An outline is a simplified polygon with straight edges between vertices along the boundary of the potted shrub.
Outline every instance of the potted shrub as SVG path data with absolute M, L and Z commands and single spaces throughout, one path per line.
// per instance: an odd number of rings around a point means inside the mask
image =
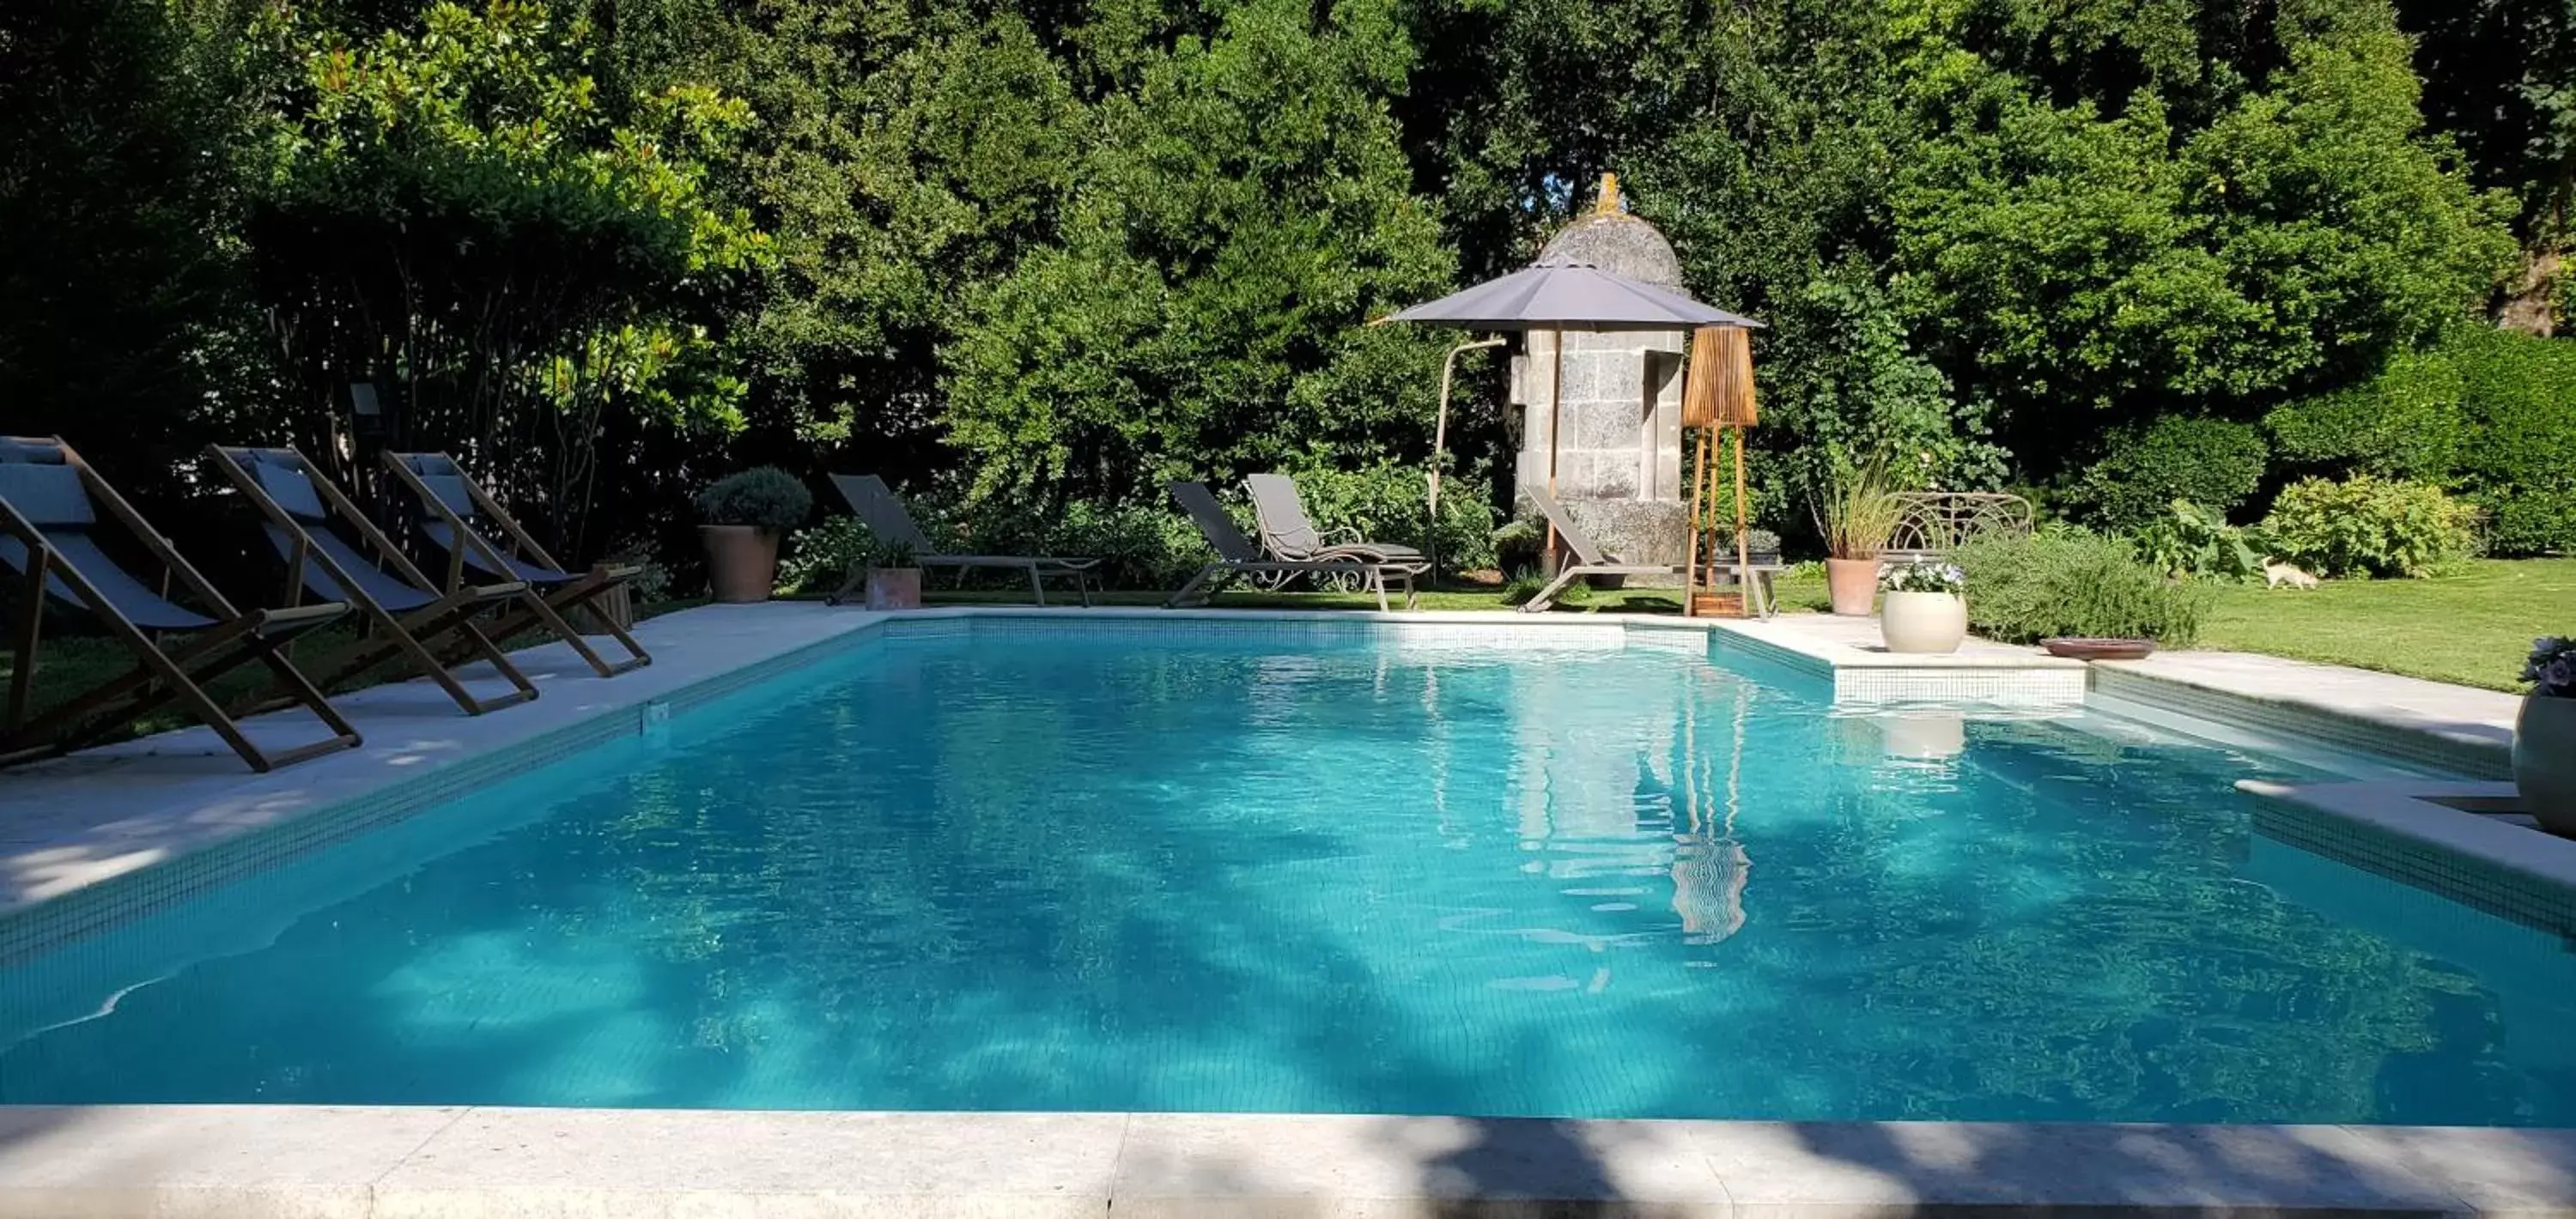
M 694 500 L 701 519 L 700 535 L 706 550 L 715 601 L 730 603 L 748 603 L 768 600 L 775 583 L 780 538 L 789 530 L 801 525 L 811 509 L 811 495 L 800 481 L 780 468 L 763 466 L 732 474 L 703 489 Z
M 1967 634 L 1967 612 L 1964 597 L 1964 574 L 1958 566 L 1945 562 L 1915 561 L 1892 568 L 1878 582 L 1885 595 L 1881 609 L 1882 635 L 1889 652 L 1916 654 L 1947 654 L 1956 650 Z
M 2528 811 L 2545 829 L 2563 836 L 2576 836 L 2576 640 L 2560 637 L 2537 639 L 2521 678 L 2531 686 L 2517 718 L 2511 753 L 2514 779 Z
M 911 546 L 902 542 L 882 542 L 872 539 L 865 553 L 865 608 L 871 611 L 892 611 L 918 609 L 920 605 L 922 574 Z
M 1898 521 L 1902 506 L 1887 490 L 1883 474 L 1875 465 L 1845 470 L 1839 473 L 1824 500 L 1817 518 L 1828 552 L 1826 563 L 1832 612 L 1839 615 L 1868 616 L 1877 586 L 1879 559 Z

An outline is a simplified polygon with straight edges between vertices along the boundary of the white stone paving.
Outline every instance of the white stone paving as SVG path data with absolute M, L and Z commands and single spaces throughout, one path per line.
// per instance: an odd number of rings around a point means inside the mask
M 206 1105 L 0 1108 L 0 1219 L 77 1216 L 297 1216 L 303 1219 L 508 1219 L 574 1216 L 1314 1216 L 1389 1217 L 1603 1213 L 1694 1219 L 1886 1219 L 1938 1210 L 1994 1215 L 2091 1215 L 2099 1219 L 2275 1219 L 2283 1215 L 2564 1219 L 2576 1215 L 2576 1131 L 2413 1127 L 1619 1121 L 1305 1115 L 780 1112 Z

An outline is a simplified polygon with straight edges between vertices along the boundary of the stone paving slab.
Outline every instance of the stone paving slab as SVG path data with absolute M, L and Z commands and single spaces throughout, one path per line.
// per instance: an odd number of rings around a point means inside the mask
M 558 1219 L 565 1217 L 1215 1216 L 1365 1219 L 1617 1215 L 1678 1219 L 1894 1219 L 1898 1216 L 2278 1219 L 2282 1216 L 2576 1218 L 2576 1131 L 2408 1127 L 1620 1121 L 1301 1115 L 865 1113 L 207 1105 L 0 1109 L 0 1219 L 268 1217 L 311 1219 Z

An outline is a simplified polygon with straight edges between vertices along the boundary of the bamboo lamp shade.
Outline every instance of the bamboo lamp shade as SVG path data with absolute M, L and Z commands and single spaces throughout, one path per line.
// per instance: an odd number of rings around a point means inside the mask
M 1705 326 L 1694 331 L 1683 398 L 1683 427 L 1752 426 L 1758 422 L 1748 331 L 1738 326 Z

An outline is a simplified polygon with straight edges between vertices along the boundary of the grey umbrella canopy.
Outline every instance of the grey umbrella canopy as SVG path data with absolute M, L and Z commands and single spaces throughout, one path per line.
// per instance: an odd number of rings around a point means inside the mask
M 1487 331 L 1580 330 L 1684 330 L 1706 326 L 1763 327 L 1763 323 L 1697 301 L 1674 292 L 1609 273 L 1588 262 L 1556 258 L 1382 318 L 1380 322 L 1406 322 Z M 1563 340 L 1556 341 L 1550 393 L 1549 492 L 1555 491 L 1559 402 L 1562 388 Z M 1439 444 L 1436 440 L 1429 506 L 1437 519 Z M 1439 435 L 1445 432 L 1447 375 L 1445 370 Z M 1548 552 L 1554 552 L 1555 530 L 1550 522 Z
M 1761 327 L 1762 323 L 1651 285 L 1623 278 L 1584 262 L 1550 260 L 1394 314 L 1382 320 L 1452 326 L 1473 330 L 1522 331 L 1537 329 L 1684 329 L 1714 325 Z

